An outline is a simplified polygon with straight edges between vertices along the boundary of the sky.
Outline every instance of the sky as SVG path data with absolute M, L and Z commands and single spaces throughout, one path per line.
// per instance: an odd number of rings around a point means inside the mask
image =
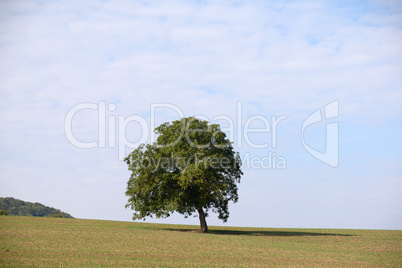
M 6 0 L 0 2 L 0 196 L 16 198 L 58 208 L 77 218 L 131 221 L 133 211 L 125 208 L 127 198 L 125 192 L 130 173 L 123 159 L 142 142 L 149 143 L 154 140 L 153 129 L 159 124 L 194 115 L 220 125 L 243 160 L 243 174 L 239 188 L 239 202 L 229 204 L 230 216 L 226 224 L 211 213 L 207 219 L 209 225 L 300 228 L 402 229 L 402 45 L 402 5 L 396 1 L 151 1 L 22 1 Z M 199 224 L 198 218 L 185 218 L 177 213 L 166 219 L 145 219 L 149 222 L 187 224 Z

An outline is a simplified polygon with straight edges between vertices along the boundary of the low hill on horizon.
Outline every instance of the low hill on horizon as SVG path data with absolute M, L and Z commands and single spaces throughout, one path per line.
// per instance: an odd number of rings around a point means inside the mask
M 6 210 L 8 215 L 23 216 L 45 217 L 49 217 L 57 215 L 60 215 L 64 218 L 74 218 L 69 214 L 58 209 L 51 207 L 46 206 L 40 203 L 29 202 L 17 199 L 10 197 L 0 197 L 0 209 Z

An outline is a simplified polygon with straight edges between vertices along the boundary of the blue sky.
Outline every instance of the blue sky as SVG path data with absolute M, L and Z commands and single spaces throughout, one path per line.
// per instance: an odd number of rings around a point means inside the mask
M 286 162 L 286 169 L 244 167 L 244 175 L 239 186 L 239 202 L 230 206 L 231 217 L 225 225 L 271 227 L 402 229 L 402 75 L 402 39 L 402 5 L 395 1 L 93 1 L 0 1 L 0 196 L 10 196 L 59 208 L 78 218 L 130 220 L 132 212 L 124 208 L 127 198 L 124 194 L 129 175 L 126 164 L 118 157 L 133 149 L 120 150 L 118 145 L 127 139 L 134 144 L 152 130 L 141 128 L 141 121 L 151 127 L 151 105 L 170 105 L 177 108 L 186 116 L 199 115 L 227 127 L 226 121 L 213 119 L 223 115 L 232 119 L 236 130 L 233 137 L 235 148 L 243 156 L 260 159 L 274 153 Z M 115 109 L 105 109 L 106 129 L 110 129 L 112 119 L 119 125 L 106 136 L 106 146 L 102 148 L 82 149 L 71 144 L 65 133 L 65 119 L 70 109 L 82 103 L 91 103 L 97 106 L 115 104 Z M 325 148 L 327 123 L 339 123 L 338 147 L 339 165 L 333 168 L 315 158 L 303 147 L 301 133 L 303 123 L 312 113 L 335 101 L 339 102 L 339 116 L 329 121 L 323 121 L 306 128 L 304 139 L 309 146 L 323 152 Z M 279 123 L 276 134 L 277 147 L 259 148 L 248 145 L 243 136 L 240 144 L 237 129 L 243 135 L 246 120 L 258 116 L 271 120 L 283 115 L 287 118 Z M 98 141 L 99 109 L 79 111 L 73 118 L 72 131 L 81 142 Z M 179 119 L 179 114 L 171 108 L 155 109 L 155 124 Z M 180 214 L 169 218 L 150 222 L 198 224 L 198 218 L 184 219 Z M 256 144 L 271 143 L 272 133 L 251 133 L 249 139 Z M 209 225 L 223 225 L 212 213 L 208 219 Z M 130 116 L 145 119 L 121 125 Z M 261 128 L 262 121 L 254 120 L 249 128 Z

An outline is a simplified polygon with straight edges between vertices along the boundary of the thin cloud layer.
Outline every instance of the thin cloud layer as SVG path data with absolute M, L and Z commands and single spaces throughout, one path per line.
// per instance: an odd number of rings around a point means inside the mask
M 253 191 L 258 192 L 262 203 L 276 203 L 272 189 L 278 190 L 285 210 L 294 202 L 303 203 L 304 197 L 293 194 L 311 187 L 312 203 L 326 197 L 320 191 L 329 193 L 331 188 L 352 191 L 343 185 L 367 176 L 375 182 L 371 187 L 361 187 L 363 200 L 371 199 L 369 193 L 381 183 L 381 170 L 394 179 L 386 181 L 379 196 L 394 195 L 401 186 L 401 169 L 395 164 L 401 160 L 400 123 L 402 115 L 401 65 L 402 7 L 397 1 L 338 2 L 322 1 L 223 1 L 218 4 L 205 1 L 110 1 L 62 2 L 2 1 L 0 5 L 0 149 L 1 194 L 53 205 L 77 217 L 104 218 L 103 206 L 108 203 L 115 219 L 128 220 L 130 212 L 124 210 L 124 189 L 128 177 L 125 164 L 118 160 L 118 144 L 112 148 L 82 150 L 71 145 L 65 137 L 64 122 L 67 112 L 76 105 L 84 102 L 114 104 L 117 109 L 105 112 L 111 117 L 138 115 L 151 122 L 150 104 L 169 103 L 180 109 L 186 116 L 201 115 L 211 119 L 219 115 L 227 115 L 236 121 L 238 117 L 238 101 L 242 106 L 243 122 L 235 122 L 235 126 L 242 128 L 248 117 L 258 114 L 267 117 L 285 115 L 287 119 L 280 126 L 276 154 L 287 159 L 287 169 L 283 171 L 248 171 L 243 178 L 241 200 L 254 200 Z M 312 112 L 335 100 L 340 102 L 340 167 L 317 175 L 324 168 L 303 149 L 300 140 L 300 129 L 304 119 Z M 335 197 L 322 204 L 316 211 L 336 211 L 328 218 L 320 219 L 322 227 L 334 227 L 401 228 L 395 221 L 378 223 L 374 225 L 353 224 L 356 216 L 346 211 L 344 217 L 350 225 L 342 225 L 341 219 L 333 226 L 331 222 L 348 204 L 338 205 Z M 73 125 L 74 133 L 84 142 L 98 139 L 98 111 L 87 110 L 76 114 Z M 143 131 L 138 124 L 132 123 L 124 130 L 111 133 L 115 140 L 125 137 L 132 141 L 139 140 Z M 374 156 L 391 165 L 368 172 L 356 162 L 372 163 Z M 159 123 L 179 118 L 174 111 L 159 109 L 157 114 Z M 299 184 L 295 180 L 319 181 L 324 177 L 331 181 L 324 187 Z M 299 224 L 285 225 L 289 216 L 284 215 L 272 226 L 312 226 L 307 219 Z M 384 202 L 378 211 L 400 204 L 402 199 L 395 197 Z M 265 156 L 267 152 L 247 147 L 237 148 L 243 153 Z M 251 201 L 240 201 L 233 213 L 242 214 Z M 321 143 L 320 133 L 312 131 L 309 142 Z M 254 225 L 235 217 L 231 225 Z M 371 146 L 370 139 L 379 142 L 369 154 L 364 151 L 367 146 Z M 288 187 L 285 181 L 299 185 L 298 189 Z M 256 135 L 254 141 L 263 142 L 266 137 Z M 319 217 L 320 213 L 312 213 L 311 223 Z M 355 190 L 358 194 L 361 185 L 354 182 Z M 384 130 L 378 136 L 372 127 Z M 271 214 L 280 213 L 272 208 L 266 208 Z M 369 220 L 372 216 L 367 213 L 361 219 Z M 270 176 L 279 176 L 283 181 L 273 180 Z M 256 186 L 249 182 L 256 180 L 262 185 Z M 261 216 L 260 224 L 269 218 Z M 324 122 L 316 128 L 325 129 Z M 92 205 L 92 214 L 86 214 Z

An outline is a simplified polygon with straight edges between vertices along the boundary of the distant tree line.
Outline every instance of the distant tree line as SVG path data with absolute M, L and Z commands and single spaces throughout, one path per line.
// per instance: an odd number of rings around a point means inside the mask
M 69 214 L 61 211 L 61 210 L 50 207 L 45 206 L 39 203 L 26 202 L 21 200 L 9 197 L 5 198 L 0 197 L 0 210 L 5 211 L 1 213 L 4 215 L 26 216 L 45 217 L 55 217 L 70 218 L 74 218 Z

